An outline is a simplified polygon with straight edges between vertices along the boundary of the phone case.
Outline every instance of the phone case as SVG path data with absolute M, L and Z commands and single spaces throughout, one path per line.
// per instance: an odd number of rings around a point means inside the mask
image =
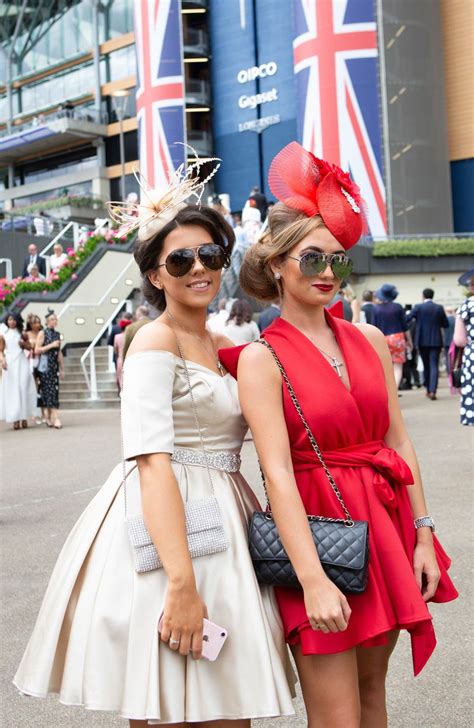
M 221 650 L 228 635 L 227 630 L 205 618 L 203 619 L 203 638 L 202 657 L 210 661 L 215 661 L 217 658 Z M 157 629 L 161 632 L 162 626 L 162 621 L 163 617 L 161 615 Z

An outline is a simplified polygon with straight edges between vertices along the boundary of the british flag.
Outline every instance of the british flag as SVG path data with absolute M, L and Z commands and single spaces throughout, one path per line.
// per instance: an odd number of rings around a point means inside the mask
M 152 188 L 161 188 L 166 186 L 173 171 L 185 161 L 185 147 L 181 146 L 186 142 L 184 77 L 183 64 L 181 14 L 181 0 L 135 0 L 135 36 L 137 59 L 137 86 L 136 101 L 139 137 L 140 172 Z
M 368 206 L 370 233 L 374 235 L 385 235 L 387 230 L 383 168 L 383 156 L 379 109 L 377 28 L 375 20 L 373 0 L 294 0 L 296 30 L 294 44 L 294 69 L 297 81 L 299 134 L 302 145 L 316 155 L 339 165 L 350 173 L 359 186 Z

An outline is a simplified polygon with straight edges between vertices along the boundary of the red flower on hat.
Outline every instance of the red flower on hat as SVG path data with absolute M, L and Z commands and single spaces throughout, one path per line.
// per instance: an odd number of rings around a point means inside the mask
M 289 207 L 300 211 L 309 217 L 319 214 L 326 226 L 337 240 L 347 249 L 356 243 L 367 229 L 366 220 L 366 207 L 359 188 L 349 175 L 336 165 L 318 158 L 295 142 L 291 142 L 274 158 L 270 167 L 268 180 L 271 191 L 279 200 Z

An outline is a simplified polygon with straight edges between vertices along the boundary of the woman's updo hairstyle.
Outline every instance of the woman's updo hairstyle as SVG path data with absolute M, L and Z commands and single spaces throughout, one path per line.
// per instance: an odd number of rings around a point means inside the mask
M 157 288 L 149 281 L 148 274 L 156 270 L 166 237 L 176 228 L 184 226 L 199 226 L 207 231 L 215 244 L 220 245 L 226 252 L 228 265 L 235 240 L 234 230 L 217 211 L 206 206 L 188 205 L 179 211 L 172 220 L 165 225 L 157 234 L 145 241 L 137 241 L 134 252 L 134 256 L 142 276 L 142 289 L 145 299 L 158 310 L 162 311 L 166 306 L 166 300 L 164 291 Z
M 297 244 L 312 231 L 324 224 L 319 215 L 309 217 L 299 211 L 288 207 L 282 203 L 276 203 L 268 214 L 268 227 L 256 243 L 247 250 L 240 271 L 240 283 L 242 290 L 255 299 L 266 302 L 277 300 L 282 297 L 283 289 L 281 282 L 276 280 L 270 265 L 271 261 L 282 258 Z

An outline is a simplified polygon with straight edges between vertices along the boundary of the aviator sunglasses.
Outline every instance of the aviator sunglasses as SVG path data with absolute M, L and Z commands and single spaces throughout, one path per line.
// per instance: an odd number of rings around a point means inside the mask
M 204 267 L 210 270 L 215 271 L 221 270 L 228 262 L 228 257 L 222 247 L 217 244 L 211 243 L 207 243 L 194 248 L 182 248 L 172 251 L 166 258 L 165 262 L 157 266 L 158 268 L 165 266 L 168 273 L 174 277 L 182 277 L 191 271 L 194 265 L 196 258 L 198 258 Z
M 302 274 L 309 277 L 318 275 L 325 271 L 327 266 L 329 265 L 335 277 L 342 280 L 349 277 L 353 269 L 353 262 L 350 258 L 343 254 L 327 254 L 311 251 L 304 254 L 299 258 L 292 256 L 286 256 L 289 258 L 298 261 Z

